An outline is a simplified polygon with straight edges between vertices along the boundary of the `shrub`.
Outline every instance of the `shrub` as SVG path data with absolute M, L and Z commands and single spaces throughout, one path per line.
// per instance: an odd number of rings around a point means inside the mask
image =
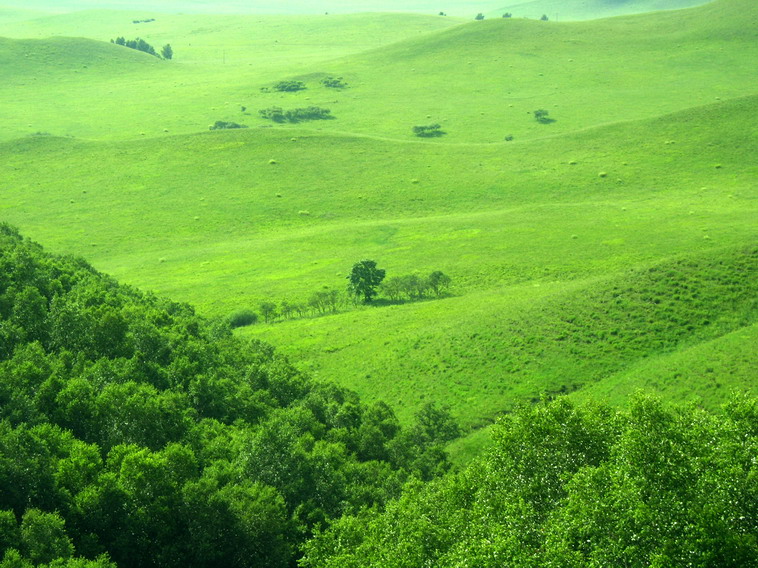
M 274 86 L 275 91 L 292 92 L 306 89 L 305 85 L 302 81 L 292 80 L 287 80 L 278 82 Z
M 286 112 L 285 115 L 286 119 L 290 122 L 298 122 L 302 120 L 325 120 L 333 118 L 329 109 L 312 106 L 304 108 L 297 108 Z
M 280 107 L 270 107 L 268 108 L 259 110 L 259 114 L 262 118 L 270 120 L 281 123 L 286 121 L 283 109 Z
M 209 127 L 210 130 L 233 129 L 248 128 L 247 126 L 233 122 L 220 121 L 216 121 L 213 125 Z
M 296 123 L 305 120 L 324 120 L 333 118 L 329 109 L 312 106 L 308 107 L 300 108 L 285 111 L 280 107 L 271 107 L 259 110 L 259 114 L 262 118 L 274 121 L 280 123 L 287 122 Z
M 429 125 L 420 125 L 414 126 L 412 130 L 416 136 L 423 137 L 436 137 L 441 136 L 446 133 L 440 130 L 441 126 L 440 124 L 433 124 Z
M 231 328 L 235 328 L 247 326 L 257 323 L 258 319 L 258 314 L 248 309 L 242 309 L 231 314 L 228 319 L 228 322 Z
M 536 121 L 542 124 L 548 124 L 554 122 L 555 120 L 549 117 L 549 111 L 544 109 L 538 109 L 533 112 L 534 117 Z
M 475 16 L 475 20 L 479 21 L 485 19 L 485 15 L 484 17 L 483 13 L 479 13 Z
M 328 88 L 332 88 L 341 89 L 346 87 L 348 84 L 343 81 L 342 77 L 334 77 L 330 76 L 321 80 L 321 84 Z

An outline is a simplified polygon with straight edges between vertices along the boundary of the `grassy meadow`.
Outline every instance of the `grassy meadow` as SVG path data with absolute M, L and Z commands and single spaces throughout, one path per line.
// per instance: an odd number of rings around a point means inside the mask
M 404 420 L 428 400 L 443 402 L 473 436 L 456 451 L 471 454 L 484 438 L 475 432 L 499 414 L 547 393 L 608 400 L 621 405 L 638 387 L 717 408 L 734 388 L 755 390 L 756 288 L 758 93 L 756 82 L 758 8 L 749 0 L 717 0 L 697 8 L 579 22 L 461 18 L 399 13 L 336 15 L 171 15 L 99 10 L 29 17 L 16 10 L 0 10 L 0 217 L 52 251 L 80 255 L 123 282 L 194 304 L 202 314 L 219 318 L 266 301 L 301 301 L 324 286 L 343 290 L 352 263 L 371 257 L 391 276 L 440 270 L 452 277 L 451 294 L 440 299 L 352 308 L 336 315 L 295 319 L 240 329 L 240 335 L 272 342 L 302 369 L 353 388 L 367 399 L 385 399 Z M 281 125 L 258 117 L 258 110 L 274 106 L 289 109 L 314 106 L 331 109 L 333 119 Z M 119 35 L 174 47 L 175 59 L 167 62 L 108 42 Z M 428 140 L 413 136 L 412 125 L 439 123 L 445 134 Z M 303 81 L 308 89 L 280 93 L 271 87 L 284 78 Z M 208 131 L 215 120 L 242 122 L 246 129 Z M 326 76 L 342 76 L 348 87 L 334 90 L 319 83 Z M 536 109 L 546 109 L 552 122 L 535 121 Z M 638 9 L 660 8 L 662 3 L 639 1 Z M 134 18 L 155 17 L 155 22 L 132 24 Z M 531 2 L 547 12 L 549 1 Z

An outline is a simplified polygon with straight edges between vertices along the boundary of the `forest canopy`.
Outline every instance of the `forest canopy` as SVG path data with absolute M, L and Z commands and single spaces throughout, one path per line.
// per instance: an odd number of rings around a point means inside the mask
M 423 408 L 415 424 L 403 429 L 391 409 L 383 403 L 363 404 L 354 393 L 326 382 L 314 382 L 293 368 L 268 345 L 235 339 L 228 324 L 199 318 L 191 307 L 137 291 L 97 272 L 82 259 L 50 255 L 6 225 L 0 225 L 0 561 L 0 566 L 54 565 L 59 566 L 294 566 L 303 543 L 315 529 L 327 526 L 332 520 L 367 507 L 381 507 L 411 479 L 429 480 L 450 469 L 442 447 L 455 427 L 447 413 L 431 404 Z

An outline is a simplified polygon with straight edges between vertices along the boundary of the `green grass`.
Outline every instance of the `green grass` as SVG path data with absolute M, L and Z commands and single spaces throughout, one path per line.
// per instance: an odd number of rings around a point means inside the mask
M 754 360 L 741 354 L 754 336 L 754 307 L 745 298 L 755 284 L 739 269 L 758 236 L 756 195 L 758 91 L 754 80 L 756 6 L 745 0 L 722 0 L 695 9 L 571 24 L 499 19 L 462 23 L 451 18 L 401 14 L 338 16 L 161 16 L 152 24 L 134 26 L 122 11 L 67 14 L 0 26 L 0 56 L 0 114 L 6 127 L 0 137 L 0 216 L 53 251 L 80 255 L 124 282 L 194 303 L 203 314 L 224 317 L 267 300 L 302 301 L 324 285 L 342 289 L 353 262 L 372 257 L 392 276 L 440 269 L 454 279 L 451 297 L 410 304 L 362 308 L 332 316 L 253 326 L 238 333 L 273 342 L 305 369 L 355 388 L 367 399 L 386 398 L 405 420 L 426 400 L 445 402 L 468 429 L 486 425 L 498 414 L 545 391 L 612 399 L 619 404 L 638 386 L 716 407 L 731 388 L 754 388 Z M 313 105 L 331 108 L 336 120 L 276 126 L 257 117 L 257 109 L 274 105 L 291 108 Z M 101 41 L 121 35 L 174 46 L 177 60 L 167 62 Z M 260 88 L 288 78 L 304 80 L 310 88 L 300 93 L 260 92 Z M 411 125 L 440 122 L 447 135 L 425 140 L 412 136 Z M 455 449 L 462 461 L 486 439 L 478 430 Z M 326 73 L 343 76 L 350 87 L 336 92 L 317 83 Z M 245 130 L 208 132 L 217 119 L 250 125 Z M 634 300 L 623 311 L 610 301 L 618 288 Z M 674 271 L 678 280 L 651 280 L 650 267 Z M 529 112 L 546 108 L 556 122 L 539 125 Z M 91 38 L 44 37 L 76 33 L 79 28 Z M 701 295 L 682 294 L 681 281 Z M 649 305 L 643 294 L 668 301 Z
M 500 17 L 507 12 L 511 13 L 513 18 L 529 18 L 536 19 L 546 15 L 552 21 L 586 20 L 664 10 L 682 9 L 705 4 L 711 0 L 638 0 L 634 1 L 600 0 L 512 0 L 497 10 L 488 12 L 488 16 Z
M 129 12 L 89 11 L 0 25 L 0 35 L 24 40 L 20 42 L 4 41 L 0 46 L 3 106 L 0 113 L 5 126 L 0 139 L 9 139 L 39 131 L 84 138 L 119 139 L 203 131 L 217 120 L 258 121 L 255 101 L 260 88 L 298 72 L 341 73 L 341 69 L 326 63 L 345 55 L 383 46 L 410 37 L 424 35 L 459 23 L 454 19 L 423 15 L 365 14 L 338 16 L 241 16 L 140 14 L 139 18 L 156 17 L 156 22 L 135 25 Z M 146 54 L 107 43 L 118 36 L 141 37 L 159 49 L 168 42 L 174 48 L 174 60 L 166 63 Z M 318 89 L 322 96 L 335 97 L 333 90 Z M 255 116 L 244 116 L 241 107 L 247 105 Z M 84 36 L 93 41 L 73 40 L 67 36 Z

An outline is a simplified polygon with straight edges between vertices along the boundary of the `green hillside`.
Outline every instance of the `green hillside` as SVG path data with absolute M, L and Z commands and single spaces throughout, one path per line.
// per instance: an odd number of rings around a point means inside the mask
M 458 24 L 454 19 L 434 16 L 380 14 L 336 16 L 262 16 L 160 15 L 154 22 L 135 24 L 129 12 L 86 11 L 0 25 L 0 36 L 45 40 L 36 43 L 3 41 L 0 58 L 9 63 L 0 69 L 0 93 L 7 102 L 0 111 L 5 126 L 0 139 L 10 139 L 40 131 L 80 137 L 118 139 L 202 131 L 217 120 L 251 121 L 240 109 L 246 105 L 258 116 L 248 99 L 264 85 L 286 78 L 294 72 L 306 72 L 325 61 Z M 104 52 L 113 58 L 113 68 L 85 68 L 85 61 L 78 73 L 86 81 L 77 81 L 66 70 L 72 66 L 69 56 L 51 36 L 84 36 L 104 43 L 65 40 L 75 60 L 100 59 Z M 116 37 L 140 37 L 157 48 L 169 43 L 174 49 L 174 61 L 160 63 L 152 56 L 107 43 Z M 44 90 L 35 83 L 19 84 L 18 78 L 31 73 L 26 61 L 43 59 L 47 62 Z M 320 70 L 336 73 L 340 70 L 324 67 Z M 123 61 L 132 62 L 132 68 L 124 69 Z
M 452 278 L 451 294 L 435 300 L 343 307 L 337 315 L 295 318 L 246 328 L 238 333 L 274 342 L 300 366 L 319 377 L 335 378 L 370 400 L 387 399 L 405 421 L 427 400 L 446 402 L 465 427 L 474 428 L 542 392 L 607 397 L 619 404 L 640 384 L 675 399 L 699 398 L 715 408 L 733 387 L 754 389 L 753 359 L 736 354 L 750 339 L 755 320 L 750 266 L 757 235 L 755 197 L 758 95 L 754 79 L 756 6 L 745 0 L 722 0 L 698 8 L 590 22 L 561 23 L 499 18 L 467 23 L 435 16 L 381 15 L 274 17 L 162 16 L 149 24 L 132 24 L 123 12 L 86 12 L 28 21 L 13 34 L 44 37 L 80 29 L 100 39 L 7 39 L 0 42 L 4 130 L 0 151 L 0 216 L 58 252 L 80 255 L 124 282 L 195 304 L 202 313 L 222 318 L 265 302 L 303 302 L 324 286 L 343 291 L 351 265 L 363 258 L 375 259 L 390 277 L 441 270 Z M 328 107 L 335 119 L 283 124 L 261 118 L 259 108 Z M 176 60 L 165 61 L 106 42 L 121 35 L 174 45 Z M 438 123 L 446 134 L 429 140 L 413 136 L 411 126 Z M 272 87 L 281 79 L 303 80 L 308 89 L 281 93 Z M 247 129 L 208 132 L 216 120 L 241 122 Z M 319 82 L 328 75 L 343 77 L 348 87 L 334 90 Z M 631 298 L 628 313 L 613 305 L 614 289 Z M 677 274 L 678 281 L 650 280 L 649 270 Z M 549 110 L 549 120 L 534 120 L 537 109 Z M 645 295 L 668 301 L 650 305 Z
M 119 81 L 117 75 L 98 74 L 85 84 L 51 83 L 48 89 L 19 90 L 26 106 L 3 106 L 7 138 L 38 131 L 92 138 L 128 138 L 200 131 L 217 120 L 230 120 L 256 126 L 271 126 L 256 114 L 262 108 L 317 106 L 329 108 L 337 119 L 317 124 L 323 130 L 408 139 L 413 125 L 437 122 L 443 126 L 446 142 L 494 143 L 512 135 L 516 141 L 554 135 L 611 122 L 648 117 L 755 92 L 751 62 L 758 56 L 754 35 L 757 6 L 751 2 L 727 0 L 691 10 L 667 12 L 595 22 L 559 23 L 500 18 L 457 25 L 457 20 L 434 16 L 378 15 L 274 17 L 163 16 L 150 23 L 134 25 L 124 12 L 89 12 L 64 15 L 0 28 L 0 35 L 27 37 L 82 34 L 104 41 L 119 36 L 138 36 L 155 45 L 172 44 L 176 59 L 135 81 Z M 296 93 L 260 92 L 277 81 L 292 77 L 302 79 L 310 88 Z M 82 120 L 77 102 L 83 99 L 98 100 L 100 120 Z M 343 76 L 350 87 L 341 91 L 322 88 L 318 81 L 326 75 Z M 553 124 L 538 124 L 531 113 L 537 109 L 549 110 Z M 386 47 L 344 59 L 340 57 L 381 46 Z M 151 84 L 150 95 L 135 100 L 134 91 L 146 92 Z M 55 119 L 49 118 L 48 108 L 62 108 Z M 10 65 L 3 71 L 13 75 L 19 71 Z
M 679 9 L 702 5 L 712 0 L 560 0 L 515 0 L 508 3 L 498 10 L 492 11 L 489 15 L 495 18 L 509 12 L 515 18 L 529 18 L 536 19 L 546 15 L 551 21 L 585 20 L 648 12 Z

